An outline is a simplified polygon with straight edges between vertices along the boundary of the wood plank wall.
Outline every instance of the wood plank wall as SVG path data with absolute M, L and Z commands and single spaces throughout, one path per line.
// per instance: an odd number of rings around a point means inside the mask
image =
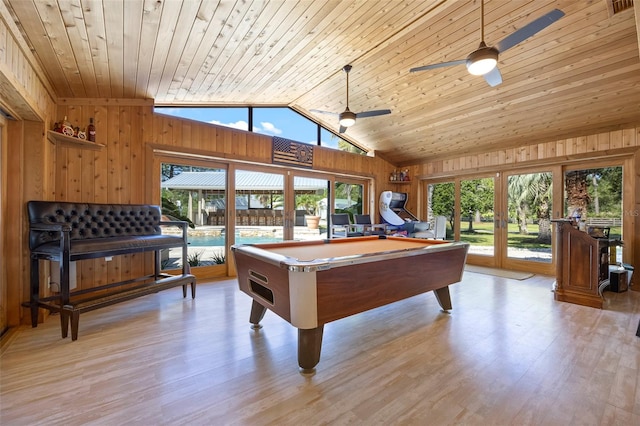
M 640 148 L 640 127 L 636 127 L 580 137 L 546 142 L 514 148 L 493 151 L 480 154 L 474 154 L 456 158 L 439 160 L 422 164 L 418 173 L 422 177 L 452 176 L 462 172 L 467 173 L 490 170 L 497 168 L 530 166 L 539 163 L 545 163 L 569 162 L 587 158 L 601 158 L 622 153 L 631 153 Z
M 18 324 L 22 314 L 20 304 L 24 296 L 25 272 L 28 268 L 28 251 L 26 247 L 25 209 L 24 200 L 51 194 L 53 186 L 53 149 L 46 146 L 43 132 L 48 119 L 55 116 L 56 102 L 49 84 L 19 32 L 4 4 L 0 1 L 0 106 L 17 120 L 6 120 L 3 125 L 2 180 L 3 187 L 1 204 L 3 228 L 0 232 L 0 254 L 3 258 L 3 269 L 0 275 L 0 292 L 3 298 L 5 325 L 14 326 Z M 5 328 L 0 328 L 1 334 Z

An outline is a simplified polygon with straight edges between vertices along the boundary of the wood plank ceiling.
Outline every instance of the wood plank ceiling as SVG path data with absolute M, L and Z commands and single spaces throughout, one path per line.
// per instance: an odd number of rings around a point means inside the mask
M 504 83 L 492 88 L 482 78 L 470 75 L 463 64 L 410 74 L 412 67 L 464 58 L 479 46 L 480 36 L 480 3 L 476 1 L 432 0 L 220 0 L 4 0 L 59 98 L 153 98 L 158 105 L 287 105 L 337 131 L 337 118 L 308 111 L 315 109 L 342 112 L 346 106 L 344 65 L 351 63 L 349 108 L 356 112 L 389 107 L 393 114 L 359 119 L 346 133 L 346 138 L 369 150 L 374 150 L 396 165 L 408 165 L 428 160 L 531 144 L 611 130 L 638 123 L 640 115 L 640 63 L 638 43 L 639 12 L 631 8 L 611 15 L 609 0 L 573 1 L 532 0 L 528 1 L 486 0 L 485 5 L 485 41 L 491 46 L 533 20 L 558 7 L 567 15 L 551 26 L 500 55 L 499 66 Z

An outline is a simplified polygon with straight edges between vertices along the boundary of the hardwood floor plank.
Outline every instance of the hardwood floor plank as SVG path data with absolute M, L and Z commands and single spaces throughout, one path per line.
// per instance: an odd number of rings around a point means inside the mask
M 320 362 L 314 376 L 299 375 L 297 364 L 297 330 L 269 311 L 260 330 L 251 330 L 248 319 L 252 300 L 238 290 L 236 280 L 199 283 L 197 299 L 183 299 L 178 288 L 82 315 L 79 340 L 73 342 L 59 338 L 59 318 L 54 315 L 35 329 L 25 326 L 14 333 L 0 356 L 0 423 L 37 425 L 188 424 L 193 425 L 228 424 L 273 425 L 376 424 L 556 425 L 579 424 L 640 424 L 640 338 L 635 336 L 640 309 L 640 292 L 607 293 L 603 310 L 554 301 L 551 286 L 554 278 L 537 276 L 521 281 L 466 272 L 461 283 L 451 286 L 453 310 L 443 314 L 433 294 L 426 294 L 326 324 Z

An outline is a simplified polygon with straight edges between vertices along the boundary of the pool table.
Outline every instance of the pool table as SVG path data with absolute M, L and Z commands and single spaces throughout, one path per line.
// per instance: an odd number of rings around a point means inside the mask
M 298 329 L 298 363 L 302 373 L 312 373 L 319 362 L 324 324 L 432 290 L 443 310 L 452 309 L 448 286 L 461 280 L 469 243 L 383 236 L 365 236 L 348 238 L 312 241 L 290 241 L 274 243 L 238 245 L 232 246 L 238 276 L 239 288 L 253 298 L 249 322 L 257 329 L 268 308 Z

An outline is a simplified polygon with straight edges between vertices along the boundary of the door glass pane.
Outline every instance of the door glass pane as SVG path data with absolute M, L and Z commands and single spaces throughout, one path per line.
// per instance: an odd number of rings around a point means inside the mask
M 235 198 L 235 244 L 244 244 L 282 241 L 284 225 L 284 176 L 281 174 L 242 170 L 237 170 L 235 174 L 236 193 Z
M 294 232 L 294 240 L 314 240 L 327 238 L 327 215 L 329 195 L 329 181 L 321 179 L 299 176 L 294 176 L 294 195 L 295 199 Z
M 565 172 L 565 217 L 575 217 L 586 231 L 595 235 L 601 232 L 608 233 L 610 239 L 622 239 L 622 218 L 623 214 L 622 197 L 622 166 L 597 168 L 569 171 Z M 615 247 L 617 262 L 622 262 L 622 247 Z
M 454 234 L 452 225 L 455 214 L 455 186 L 453 182 L 438 183 L 430 184 L 426 187 L 428 192 L 427 199 L 427 220 L 430 224 L 431 229 L 435 226 L 435 220 L 436 216 L 444 216 L 446 219 L 446 239 L 454 239 Z
M 462 180 L 460 190 L 460 206 L 461 210 L 460 219 L 460 240 L 465 241 L 470 243 L 469 254 L 485 255 L 490 256 L 494 255 L 494 178 L 478 178 L 480 179 Z
M 364 187 L 362 184 L 345 182 L 335 182 L 335 202 L 334 209 L 335 213 L 349 213 L 352 221 L 353 221 L 353 214 L 362 214 L 363 210 L 363 201 Z
M 507 184 L 508 207 L 507 257 L 533 261 L 550 263 L 552 259 L 551 238 L 552 188 L 552 174 L 548 172 L 513 175 L 509 176 Z
M 226 188 L 226 170 L 179 164 L 162 163 L 161 172 L 162 211 L 164 215 L 189 222 L 190 227 L 188 231 L 188 262 L 193 267 L 221 264 L 226 262 L 225 236 Z M 163 270 L 181 267 L 181 249 L 173 249 L 163 252 L 162 259 Z M 178 233 L 178 228 L 168 228 L 162 233 Z

